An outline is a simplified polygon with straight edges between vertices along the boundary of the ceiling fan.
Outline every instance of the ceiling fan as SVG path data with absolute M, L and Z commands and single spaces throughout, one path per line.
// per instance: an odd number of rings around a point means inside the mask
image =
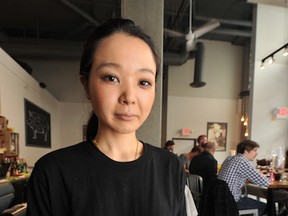
M 195 43 L 196 39 L 200 37 L 210 31 L 220 26 L 220 22 L 213 18 L 203 25 L 192 31 L 192 0 L 190 0 L 189 14 L 189 32 L 186 34 L 181 33 L 170 29 L 164 29 L 164 31 L 167 36 L 174 37 L 185 37 L 186 41 L 186 51 L 188 52 L 192 51 L 195 45 Z

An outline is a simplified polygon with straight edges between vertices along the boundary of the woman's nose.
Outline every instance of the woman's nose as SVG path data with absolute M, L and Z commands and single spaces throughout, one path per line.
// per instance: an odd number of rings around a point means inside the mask
M 125 88 L 124 86 L 121 94 L 119 98 L 119 102 L 122 104 L 128 104 L 126 105 L 135 104 L 136 100 L 135 95 L 135 91 L 133 87 L 131 86 L 125 86 Z

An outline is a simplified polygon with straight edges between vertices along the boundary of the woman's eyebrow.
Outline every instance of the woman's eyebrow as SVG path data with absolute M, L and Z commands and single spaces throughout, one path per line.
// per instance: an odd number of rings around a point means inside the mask
M 104 67 L 111 67 L 120 68 L 122 67 L 118 64 L 117 63 L 105 62 L 106 63 L 102 63 L 95 69 L 98 70 Z
M 121 65 L 116 63 L 108 62 L 104 62 L 106 63 L 102 63 L 95 69 L 98 70 L 104 67 L 108 67 L 121 68 Z M 146 72 L 150 73 L 155 76 L 155 71 L 153 69 L 147 68 L 142 68 L 137 71 L 142 72 Z
M 154 73 L 153 69 L 147 68 L 143 68 L 138 71 L 140 72 L 146 72 L 150 73 L 155 76 L 155 71 Z

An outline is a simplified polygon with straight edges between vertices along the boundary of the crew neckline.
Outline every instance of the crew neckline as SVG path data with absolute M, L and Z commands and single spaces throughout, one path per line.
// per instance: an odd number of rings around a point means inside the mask
M 90 147 L 92 144 L 92 148 L 93 148 L 98 159 L 99 160 L 101 160 L 103 165 L 114 169 L 123 170 L 127 170 L 136 169 L 142 166 L 147 160 L 151 155 L 151 149 L 149 145 L 139 140 L 143 145 L 143 154 L 138 158 L 136 160 L 124 162 L 116 161 L 110 158 L 102 152 L 95 146 L 91 140 L 89 141 Z

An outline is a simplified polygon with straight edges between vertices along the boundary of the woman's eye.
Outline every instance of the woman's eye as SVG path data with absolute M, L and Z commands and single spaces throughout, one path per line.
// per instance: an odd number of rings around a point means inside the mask
M 151 83 L 149 81 L 143 80 L 144 81 L 140 81 L 140 85 L 145 86 L 151 86 Z
M 105 80 L 112 82 L 118 82 L 118 80 L 115 76 L 111 75 L 107 75 L 104 77 L 104 81 Z

